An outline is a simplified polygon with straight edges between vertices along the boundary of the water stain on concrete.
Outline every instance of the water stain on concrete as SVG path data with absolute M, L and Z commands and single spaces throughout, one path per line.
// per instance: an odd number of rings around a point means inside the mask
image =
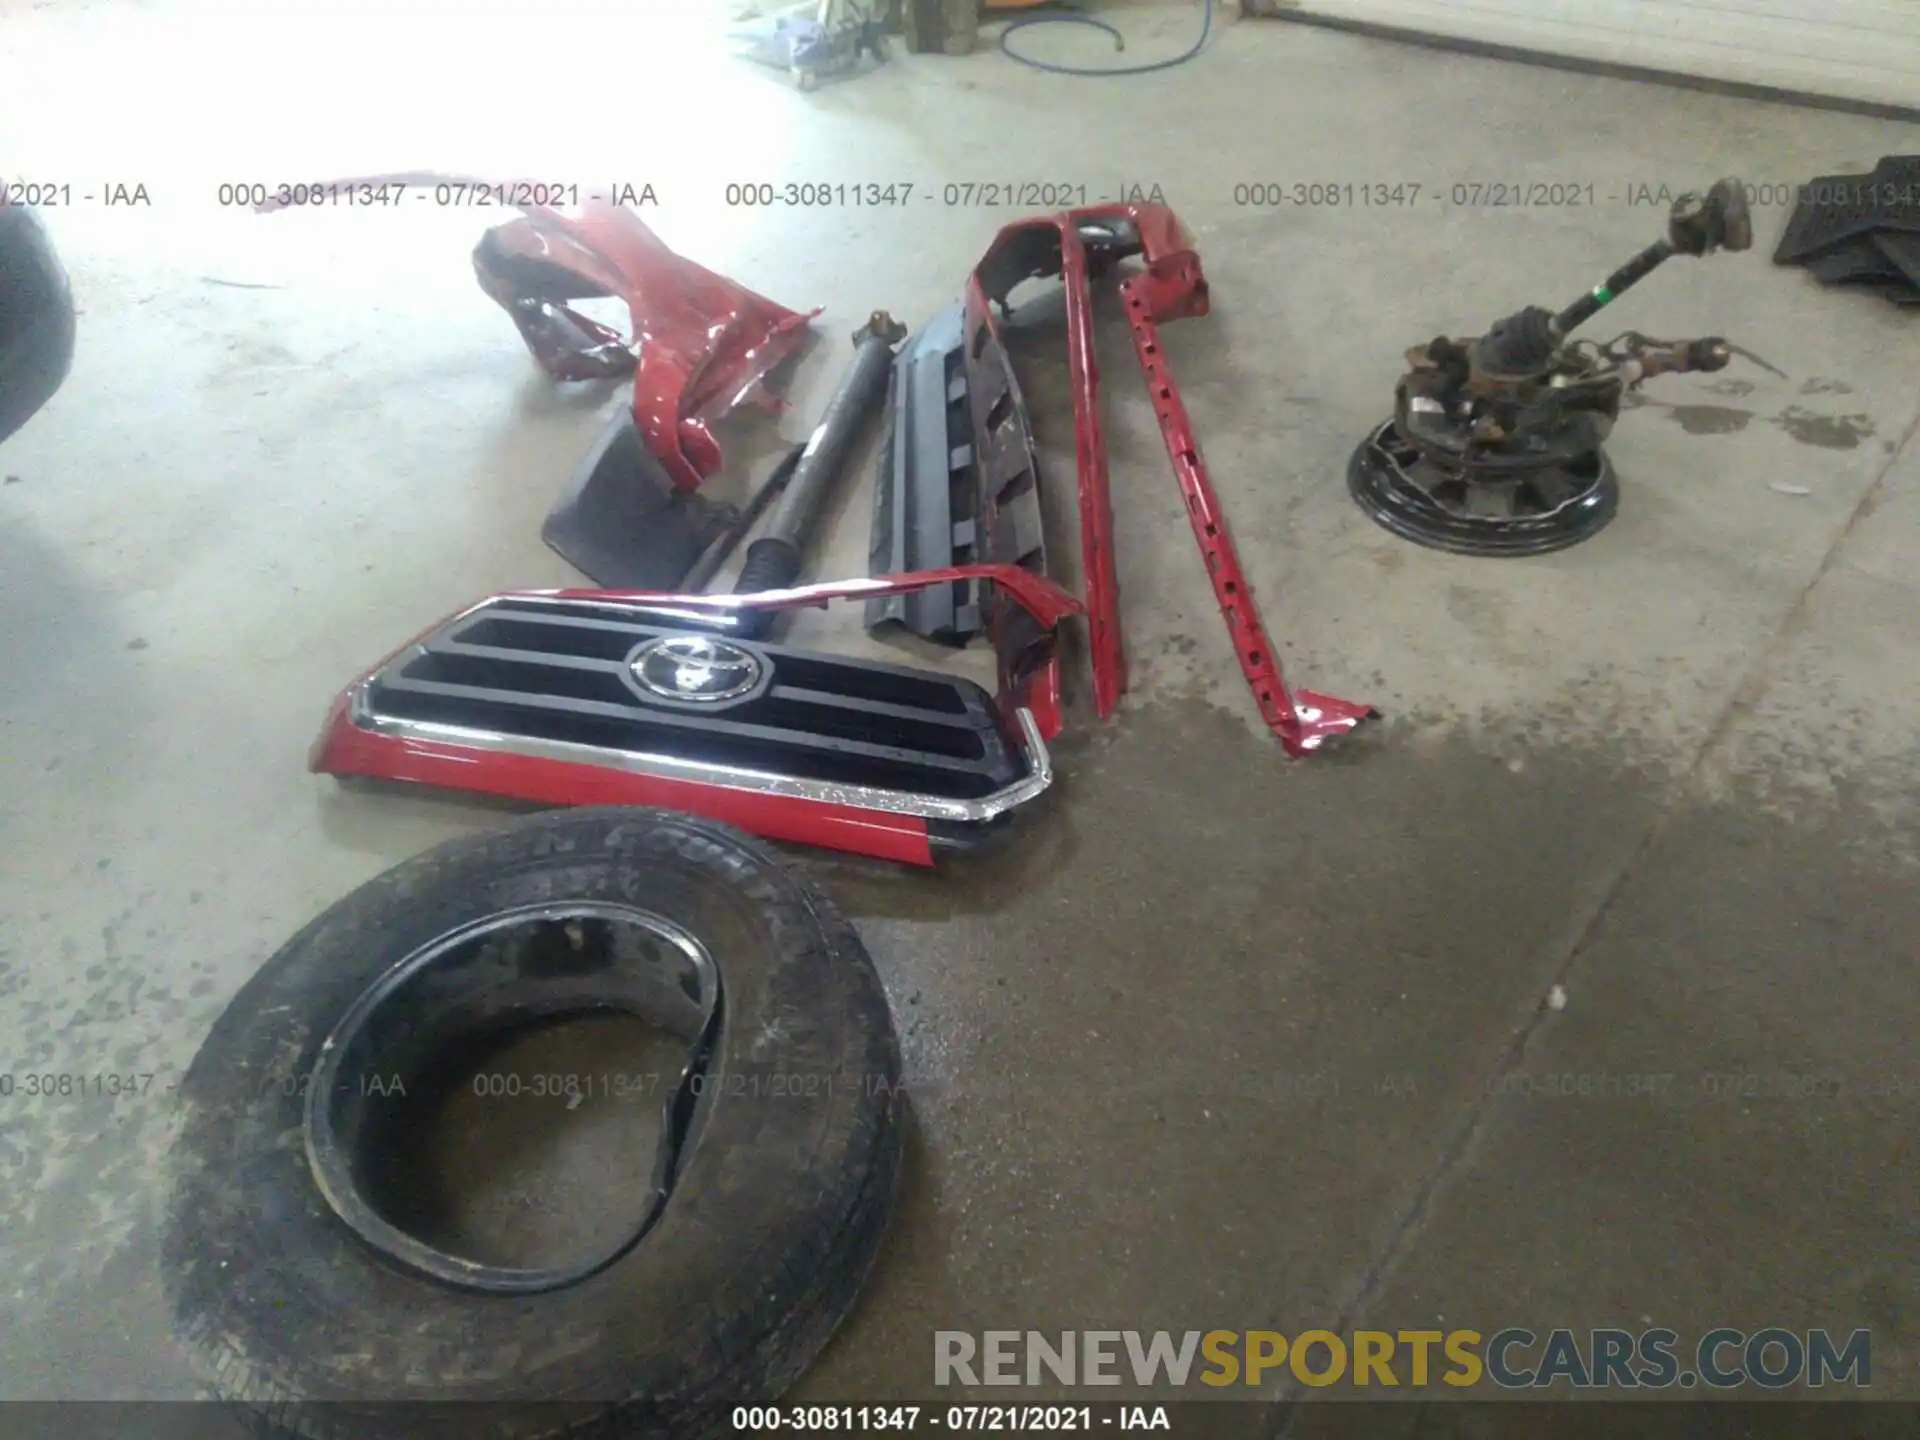
M 1751 422 L 1754 412 L 1741 408 L 1710 404 L 1677 404 L 1653 399 L 1638 391 L 1629 390 L 1623 397 L 1622 410 L 1653 408 L 1663 412 L 1667 418 L 1678 424 L 1689 434 L 1706 435 L 1734 433 L 1745 429 Z M 1722 382 L 1728 385 L 1745 385 L 1745 390 L 1724 390 L 1719 393 L 1735 394 L 1745 393 L 1753 388 L 1745 382 Z
M 1706 435 L 1734 433 L 1746 429 L 1753 417 L 1753 412 L 1733 407 L 1705 404 L 1684 405 L 1676 404 L 1665 407 L 1668 416 L 1689 434 Z
M 1457 584 L 1447 586 L 1446 607 L 1451 616 L 1480 639 L 1493 640 L 1504 636 L 1506 630 L 1507 610 L 1505 602 L 1495 595 Z
M 1853 394 L 1853 387 L 1841 381 L 1817 377 L 1813 377 L 1804 382 L 1799 390 L 1799 394 L 1808 396 L 1822 394 Z
M 1397 572 L 1403 568 L 1406 562 L 1405 557 L 1398 548 L 1372 550 L 1368 551 L 1368 557 L 1378 568 L 1389 573 Z
M 1753 393 L 1756 387 L 1753 382 L 1740 379 L 1725 379 L 1709 385 L 1705 387 L 1709 392 L 1729 396 L 1743 396 Z
M 1869 415 L 1862 413 L 1843 415 L 1823 415 L 1797 406 L 1789 406 L 1771 421 L 1794 439 L 1806 444 L 1833 449 L 1856 449 L 1864 439 L 1876 435 L 1874 423 Z

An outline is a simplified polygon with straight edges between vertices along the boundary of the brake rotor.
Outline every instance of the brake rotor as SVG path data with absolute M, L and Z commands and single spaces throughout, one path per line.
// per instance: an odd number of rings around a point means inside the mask
M 1604 449 L 1562 464 L 1558 462 L 1496 476 L 1470 475 L 1435 462 L 1402 435 L 1391 420 L 1376 428 L 1356 449 L 1349 464 L 1348 485 L 1357 504 L 1379 525 L 1400 537 L 1429 548 L 1470 556 L 1513 557 L 1540 555 L 1566 549 L 1591 537 L 1610 522 L 1618 508 L 1618 482 Z

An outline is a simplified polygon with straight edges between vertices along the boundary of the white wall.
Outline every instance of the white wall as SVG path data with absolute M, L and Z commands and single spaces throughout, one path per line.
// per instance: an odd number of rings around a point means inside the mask
M 1920 109 L 1920 0 L 1255 0 L 1244 7 L 1250 12 L 1366 23 L 1454 39 L 1522 48 L 1583 60 L 1628 65 L 1723 81 L 1767 86 L 1838 99 Z

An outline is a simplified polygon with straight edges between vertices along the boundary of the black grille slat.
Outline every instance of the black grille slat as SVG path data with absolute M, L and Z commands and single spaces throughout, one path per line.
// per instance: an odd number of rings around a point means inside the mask
M 423 652 L 424 657 L 459 656 L 498 661 L 506 664 L 582 670 L 617 676 L 624 670 L 624 655 L 633 647 L 630 640 L 624 641 L 619 653 L 610 659 L 576 654 L 537 651 L 522 647 L 511 647 L 473 643 L 462 640 L 428 647 Z
M 828 657 L 791 656 L 775 668 L 779 683 L 801 689 L 832 691 L 852 696 L 857 689 L 859 698 L 924 710 L 940 710 L 950 713 L 967 713 L 967 696 L 944 677 L 913 672 L 901 673 L 898 667 L 862 667 L 832 660 Z
M 383 683 L 403 689 L 426 683 L 457 689 L 506 694 L 541 694 L 557 699 L 626 705 L 633 697 L 617 666 L 581 661 L 574 657 L 533 657 L 520 653 L 472 650 L 460 646 L 426 652 Z
M 884 746 L 894 751 L 917 752 L 968 761 L 979 760 L 985 751 L 978 728 L 954 723 L 947 717 L 877 705 L 854 707 L 835 703 L 816 692 L 795 691 L 777 686 L 755 710 L 757 717 L 773 728 Z
M 876 716 L 970 732 L 980 728 L 983 717 L 877 701 L 859 700 L 857 710 Z M 770 697 L 804 704 L 829 705 L 847 709 L 857 708 L 845 698 L 830 691 L 804 688 L 779 682 L 770 689 Z
M 402 672 L 409 678 L 447 678 L 442 674 L 424 676 L 417 673 L 423 665 L 431 668 L 443 657 L 499 662 L 503 669 L 518 668 L 527 672 L 528 691 L 554 684 L 550 673 L 555 670 L 603 676 L 610 687 L 603 698 L 616 702 L 631 695 L 621 677 L 625 665 L 573 655 L 556 655 L 459 642 L 425 648 Z M 978 716 L 965 713 L 957 696 L 951 705 L 937 709 L 861 699 L 857 712 L 933 727 L 940 726 L 971 733 L 979 728 Z M 847 709 L 845 697 L 828 690 L 807 688 L 782 682 L 770 687 L 768 699 L 807 705 Z M 505 690 L 517 688 L 501 682 L 481 687 Z M 783 665 L 780 674 L 791 673 Z M 809 671 L 809 678 L 822 678 Z
M 755 643 L 743 645 L 770 670 L 765 685 L 743 697 L 704 706 L 655 698 L 631 678 L 630 657 L 649 640 L 684 633 L 658 612 L 608 603 L 501 600 L 475 608 L 425 639 L 373 678 L 364 701 L 374 715 L 396 721 L 452 726 L 518 738 L 677 758 L 819 781 L 909 791 L 952 799 L 975 799 L 1006 788 L 1027 774 L 1026 762 L 989 694 L 969 680 L 928 671 Z
M 517 617 L 485 617 L 458 627 L 444 643 L 449 647 L 466 647 L 568 655 L 617 663 L 645 636 L 631 626 L 578 620 L 552 623 Z M 502 632 L 525 632 L 517 637 Z
M 614 704 L 588 698 L 531 696 L 526 693 L 461 684 L 401 677 L 382 684 L 382 693 L 389 698 L 408 695 L 430 696 L 440 700 L 466 700 L 485 706 L 514 708 L 526 714 L 578 715 L 626 724 L 634 737 L 618 747 L 648 752 L 684 753 L 673 738 L 708 735 L 746 742 L 770 742 L 815 749 L 827 741 L 852 757 L 883 761 L 908 759 L 945 769 L 973 768 L 956 757 L 850 738 L 810 734 L 725 719 L 723 714 L 705 715 L 691 712 Z M 387 711 L 401 718 L 421 718 L 396 705 Z
M 818 733 L 894 748 L 925 748 L 934 753 L 977 758 L 982 752 L 980 726 L 946 713 L 868 702 L 847 703 L 825 692 L 775 685 L 759 702 L 709 714 L 639 703 L 617 668 L 572 657 L 544 657 L 461 646 L 425 651 L 383 682 L 387 688 L 405 691 L 431 685 L 446 695 L 469 690 L 477 695 L 597 703 L 616 708 L 639 723 L 680 722 L 706 727 L 723 726 L 730 716 L 750 716 L 755 725 L 805 730 L 818 726 Z
M 416 703 L 381 712 L 414 721 L 476 728 L 509 735 L 524 734 L 612 751 L 657 754 L 827 782 L 907 790 L 961 799 L 982 797 L 1001 787 L 988 781 L 981 767 L 917 756 L 900 758 L 794 745 L 779 736 L 731 734 L 723 750 L 674 742 L 666 735 L 642 736 L 625 718 L 586 706 L 568 710 L 541 710 L 511 695 L 491 704 L 469 692 L 441 693 L 421 691 L 411 694 Z M 683 741 L 701 732 L 687 731 L 675 737 Z

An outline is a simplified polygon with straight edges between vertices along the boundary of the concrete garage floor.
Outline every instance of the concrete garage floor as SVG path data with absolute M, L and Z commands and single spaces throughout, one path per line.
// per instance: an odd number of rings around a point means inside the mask
M 548 60 L 527 53 L 561 11 L 539 9 L 106 3 L 0 9 L 0 153 L 18 179 L 148 188 L 149 209 L 82 203 L 50 215 L 86 313 L 72 382 L 0 455 L 1 1072 L 154 1073 L 146 1097 L 7 1101 L 1 1116 L 0 1397 L 133 1398 L 194 1393 L 169 1344 L 151 1253 L 172 1084 L 231 995 L 287 934 L 352 886 L 436 841 L 499 823 L 501 810 L 455 798 L 356 793 L 304 773 L 305 746 L 339 685 L 420 626 L 490 589 L 573 581 L 537 524 L 614 396 L 556 392 L 470 278 L 465 252 L 494 213 L 245 215 L 216 205 L 220 182 L 314 179 L 415 165 L 656 186 L 668 243 L 790 305 L 827 307 L 786 417 L 738 416 L 721 436 L 742 475 L 810 428 L 869 309 L 920 319 L 949 299 L 1008 211 L 942 205 L 948 181 L 1160 186 L 1198 236 L 1217 310 L 1164 336 L 1291 679 L 1381 705 L 1388 723 L 1345 753 L 1289 764 L 1238 679 L 1121 328 L 1101 330 L 1133 692 L 1121 719 L 1074 733 L 1058 802 L 1003 854 L 934 877 L 809 858 L 858 921 L 895 997 L 915 1100 L 912 1169 L 887 1249 L 860 1309 L 804 1388 L 814 1398 L 925 1397 L 935 1329 L 1672 1326 L 1872 1328 L 1875 1394 L 1920 1398 L 1916 835 L 1912 762 L 1920 522 L 1920 317 L 1767 263 L 1785 210 L 1761 210 L 1756 254 L 1674 264 L 1617 306 L 1617 329 L 1732 336 L 1784 368 L 1660 380 L 1616 435 L 1624 511 L 1598 540 L 1520 564 L 1448 558 L 1392 540 L 1351 507 L 1340 477 L 1413 341 L 1571 295 L 1660 232 L 1663 210 L 1625 204 L 1630 186 L 1799 181 L 1920 149 L 1919 127 L 1526 68 L 1276 24 L 1230 23 L 1191 67 L 1125 82 L 1052 79 L 995 57 L 909 59 L 809 97 L 714 53 L 704 25 L 663 4 L 575 10 Z M 756 212 L 721 203 L 727 181 L 913 182 L 907 208 Z M 1257 181 L 1405 182 L 1426 188 L 1417 209 L 1252 211 L 1233 189 Z M 1022 348 L 1056 487 L 1071 475 L 1062 343 L 1046 322 Z M 1426 202 L 1455 181 L 1592 182 L 1593 210 L 1476 210 Z M 1140 6 L 1121 16 L 1139 57 L 1187 44 L 1192 7 Z M 864 475 L 816 573 L 857 574 L 867 546 Z M 1547 1095 L 1553 1076 L 1651 1076 L 1671 1077 L 1650 1097 Z M 806 619 L 799 636 L 864 646 L 853 611 Z M 1071 35 L 1033 48 L 1104 58 Z

